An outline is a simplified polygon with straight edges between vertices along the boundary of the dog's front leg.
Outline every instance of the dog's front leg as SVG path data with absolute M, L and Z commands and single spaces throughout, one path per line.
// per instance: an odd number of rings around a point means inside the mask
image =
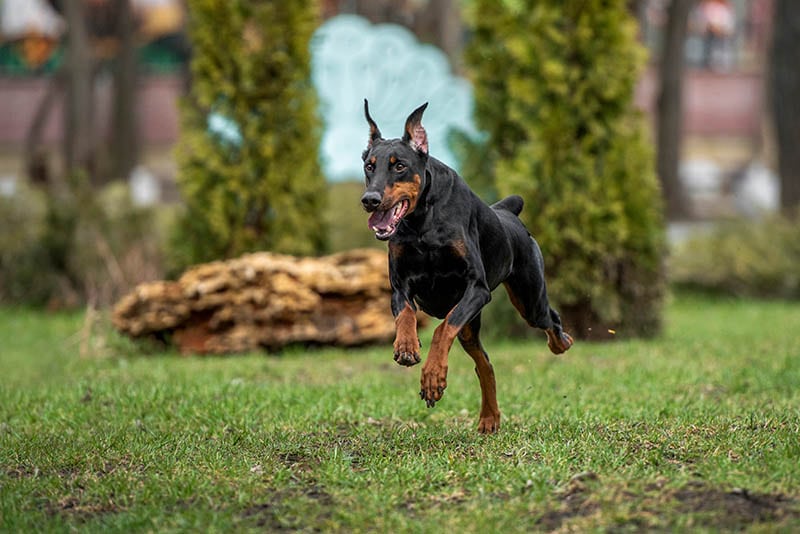
M 399 364 L 405 366 L 413 366 L 421 362 L 420 349 L 420 342 L 418 337 L 417 326 L 416 312 L 408 301 L 405 302 L 401 310 L 395 314 L 396 334 L 394 342 L 394 360 Z
M 443 321 L 434 331 L 430 351 L 422 369 L 420 397 L 425 401 L 428 407 L 433 407 L 442 397 L 447 384 L 446 380 L 448 367 L 449 350 L 461 330 L 482 308 L 491 298 L 491 294 L 483 277 L 469 284 L 461 300 L 448 314 Z
M 394 359 L 398 364 L 411 367 L 421 362 L 420 348 L 421 348 L 417 330 L 416 308 L 406 277 L 401 275 L 398 263 L 403 254 L 403 246 L 390 241 L 389 246 L 389 278 L 392 291 L 391 296 L 391 311 L 395 318 L 396 332 L 394 343 Z

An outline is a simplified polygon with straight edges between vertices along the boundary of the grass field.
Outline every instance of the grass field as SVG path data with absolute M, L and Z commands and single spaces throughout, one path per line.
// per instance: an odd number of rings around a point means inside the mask
M 442 401 L 430 410 L 418 398 L 419 368 L 405 369 L 393 363 L 389 348 L 290 350 L 279 356 L 252 355 L 224 358 L 186 358 L 173 354 L 140 354 L 109 334 L 86 338 L 82 315 L 50 315 L 22 310 L 0 310 L 0 528 L 4 531 L 227 531 L 231 530 L 418 531 L 681 530 L 800 531 L 800 304 L 713 300 L 681 295 L 668 308 L 666 332 L 657 340 L 599 344 L 579 343 L 564 357 L 551 356 L 543 341 L 486 343 L 496 369 L 503 423 L 499 435 L 487 437 L 475 433 L 480 395 L 471 360 L 456 346 L 451 353 L 449 386 Z

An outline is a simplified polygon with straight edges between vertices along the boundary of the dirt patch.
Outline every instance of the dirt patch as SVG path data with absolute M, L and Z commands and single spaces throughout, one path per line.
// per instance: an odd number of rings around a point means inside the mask
M 573 476 L 564 487 L 558 491 L 557 495 L 560 505 L 557 509 L 546 511 L 536 522 L 537 527 L 547 531 L 557 530 L 565 523 L 579 517 L 587 517 L 597 512 L 599 504 L 591 499 L 592 492 L 591 484 L 599 479 L 596 473 L 586 472 Z
M 119 474 L 141 473 L 145 471 L 144 463 L 134 461 L 130 455 L 126 454 L 116 459 L 103 461 L 100 465 L 81 466 L 73 465 L 51 468 L 41 471 L 37 468 L 21 466 L 7 472 L 8 476 L 12 478 L 37 477 L 55 477 L 69 487 L 69 493 L 60 497 L 44 496 L 38 501 L 37 508 L 50 516 L 58 516 L 72 522 L 84 523 L 101 516 L 123 512 L 125 508 L 116 503 L 117 498 L 113 491 L 104 496 L 88 495 L 86 488 L 92 487 L 99 480 Z
M 262 503 L 245 508 L 239 516 L 247 523 L 268 531 L 291 530 L 295 530 L 291 525 L 286 525 L 281 521 L 275 506 L 273 503 Z
M 17 479 L 34 478 L 40 475 L 39 469 L 23 465 L 18 465 L 18 466 L 5 469 L 5 476 L 11 479 Z
M 78 496 L 69 495 L 55 502 L 49 502 L 45 505 L 44 510 L 48 515 L 54 516 L 58 515 L 80 523 L 86 522 L 98 516 L 109 514 L 118 513 L 122 511 L 120 507 L 110 499 L 105 502 L 85 502 Z
M 740 488 L 728 490 L 712 486 L 702 481 L 691 482 L 679 489 L 666 489 L 663 484 L 648 485 L 641 494 L 625 489 L 617 491 L 601 488 L 596 475 L 590 473 L 575 476 L 561 489 L 556 492 L 558 504 L 543 514 L 536 522 L 538 528 L 548 531 L 558 530 L 574 520 L 591 516 L 603 509 L 611 510 L 618 509 L 621 502 L 639 502 L 635 512 L 626 519 L 626 526 L 645 529 L 673 528 L 678 520 L 694 527 L 708 527 L 724 530 L 741 530 L 759 524 L 780 525 L 787 521 L 800 518 L 800 504 L 794 498 L 781 494 L 760 493 Z
M 313 527 L 312 530 L 322 530 L 322 524 L 331 517 L 334 500 L 330 494 L 318 484 L 303 488 L 297 487 L 275 491 L 270 494 L 267 502 L 260 503 L 249 506 L 242 510 L 239 516 L 244 522 L 269 531 L 290 530 L 295 530 Z M 307 509 L 307 513 L 297 515 L 298 504 L 301 509 Z
M 793 518 L 800 518 L 800 510 L 796 501 L 782 494 L 769 494 L 752 492 L 746 489 L 738 488 L 726 491 L 698 482 L 688 485 L 672 493 L 672 499 L 678 503 L 678 511 L 697 515 L 700 524 L 727 529 L 743 528 L 754 523 L 779 522 Z
M 333 448 L 337 448 L 345 458 L 349 460 L 351 469 L 357 471 L 365 469 L 364 453 L 361 449 L 363 445 L 348 437 L 342 429 L 334 431 L 322 431 L 303 435 L 302 444 L 297 444 L 283 448 L 284 449 L 275 453 L 283 466 L 295 473 L 301 474 L 310 472 L 317 468 L 321 462 L 324 452 Z
M 142 473 L 147 469 L 142 461 L 134 462 L 130 455 L 126 454 L 114 460 L 105 460 L 101 465 L 95 466 L 70 465 L 62 466 L 52 466 L 41 469 L 34 466 L 21 464 L 16 466 L 5 468 L 0 467 L 0 474 L 12 479 L 21 479 L 43 477 L 55 477 L 60 479 L 73 481 L 83 478 L 88 480 L 104 478 L 118 472 L 135 473 Z
M 96 478 L 101 478 L 120 473 L 139 474 L 144 474 L 147 468 L 145 464 L 141 460 L 135 461 L 133 457 L 129 454 L 125 454 L 120 457 L 112 460 L 105 460 L 102 465 L 94 469 L 93 473 Z
M 315 466 L 319 464 L 319 459 L 306 451 L 301 449 L 297 449 L 281 453 L 278 457 L 283 466 L 293 471 L 306 472 L 312 471 Z

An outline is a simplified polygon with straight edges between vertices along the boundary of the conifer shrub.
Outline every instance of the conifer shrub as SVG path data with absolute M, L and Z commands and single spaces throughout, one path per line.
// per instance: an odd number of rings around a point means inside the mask
M 622 0 L 473 0 L 467 17 L 473 34 L 466 52 L 467 66 L 475 85 L 476 119 L 480 128 L 488 135 L 486 157 L 478 168 L 467 166 L 463 173 L 469 181 L 484 179 L 487 171 L 500 197 L 515 192 L 526 199 L 521 217 L 540 244 L 545 256 L 549 295 L 574 335 L 586 337 L 613 329 L 622 335 L 649 335 L 658 331 L 665 285 L 663 267 L 664 239 L 660 194 L 654 170 L 653 149 L 645 134 L 644 118 L 633 107 L 633 92 L 646 55 L 636 40 L 636 25 Z
M 56 284 L 50 265 L 50 255 L 44 241 L 48 231 L 48 203 L 46 194 L 22 181 L 16 187 L 15 194 L 8 196 L 0 195 L 0 246 L 0 304 L 4 305 L 21 303 L 39 305 L 46 303 Z
M 800 216 L 788 217 L 773 215 L 758 221 L 748 220 L 726 221 L 707 233 L 700 233 L 675 247 L 669 258 L 669 280 L 680 288 L 738 297 L 800 299 Z
M 19 304 L 60 308 L 76 307 L 88 303 L 98 306 L 108 306 L 141 282 L 163 278 L 163 255 L 169 218 L 166 207 L 141 207 L 133 204 L 127 185 L 116 181 L 99 190 L 93 189 L 84 175 L 76 172 L 62 183 L 49 189 L 35 188 L 22 181 L 12 197 L 0 197 L 0 226 L 9 230 L 0 233 L 0 304 Z
M 266 250 L 297 254 L 314 254 L 324 249 L 323 207 L 327 192 L 318 159 L 319 121 L 316 112 L 316 97 L 310 77 L 309 40 L 318 23 L 317 4 L 311 0 L 280 1 L 276 0 L 189 0 L 189 32 L 193 47 L 190 94 L 181 105 L 181 134 L 177 154 L 179 168 L 178 181 L 186 206 L 173 243 L 173 269 L 210 260 L 236 256 L 249 251 Z

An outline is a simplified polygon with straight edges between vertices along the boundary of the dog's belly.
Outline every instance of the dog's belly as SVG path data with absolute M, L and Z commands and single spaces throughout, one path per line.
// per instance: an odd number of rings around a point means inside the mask
M 463 241 L 443 238 L 437 244 L 408 242 L 395 246 L 393 252 L 395 273 L 391 276 L 408 283 L 409 295 L 424 312 L 434 317 L 443 318 L 459 303 L 465 293 L 468 277 L 468 268 Z
M 466 288 L 465 278 L 461 275 L 454 273 L 450 275 L 423 276 L 413 285 L 412 289 L 416 303 L 426 314 L 442 319 L 456 306 L 463 296 Z

